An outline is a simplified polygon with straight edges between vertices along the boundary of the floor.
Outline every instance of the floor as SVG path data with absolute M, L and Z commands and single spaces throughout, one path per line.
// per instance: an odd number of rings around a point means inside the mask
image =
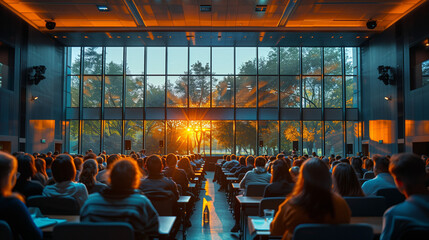
M 196 204 L 196 209 L 191 218 L 192 227 L 188 228 L 187 235 L 187 240 L 215 240 L 236 239 L 230 235 L 230 230 L 234 225 L 234 220 L 232 215 L 228 208 L 228 204 L 226 199 L 225 192 L 218 192 L 219 185 L 212 182 L 214 176 L 214 172 L 207 172 L 206 179 L 208 180 L 203 183 L 204 190 L 200 190 L 200 199 Z M 210 214 L 210 219 L 209 224 L 203 225 L 202 216 L 203 210 L 206 205 L 208 206 Z M 181 232 L 179 232 L 177 238 L 178 239 L 182 239 Z

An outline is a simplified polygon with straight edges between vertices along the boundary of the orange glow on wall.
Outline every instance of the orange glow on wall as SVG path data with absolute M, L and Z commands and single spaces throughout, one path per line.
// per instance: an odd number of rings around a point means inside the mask
M 408 136 L 425 136 L 429 135 L 429 120 L 405 120 L 405 135 Z
M 370 120 L 369 123 L 369 130 L 370 140 L 373 141 L 377 142 L 381 140 L 383 141 L 383 144 L 388 144 L 395 143 L 395 125 L 393 121 L 391 120 Z
M 55 120 L 30 120 L 29 122 L 30 128 L 33 132 L 32 133 L 33 137 L 32 142 L 33 140 L 33 151 L 38 152 L 45 152 L 49 147 L 49 143 L 51 143 L 54 141 L 55 131 Z M 42 143 L 41 144 L 41 139 L 46 139 L 46 144 Z

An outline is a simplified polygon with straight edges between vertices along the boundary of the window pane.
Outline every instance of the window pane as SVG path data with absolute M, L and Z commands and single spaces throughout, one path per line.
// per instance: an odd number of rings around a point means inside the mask
M 259 97 L 259 107 L 277 107 L 278 105 L 278 76 L 261 76 L 257 79 L 259 79 L 259 93 L 258 91 Z
M 187 129 L 188 134 L 189 138 L 189 149 L 191 154 L 199 153 L 206 154 L 210 154 L 210 121 L 189 121 L 189 125 Z
M 343 142 L 344 144 L 343 132 L 342 121 L 325 121 L 325 156 L 328 156 L 332 154 L 336 155 L 340 155 L 343 156 Z
M 292 154 L 292 151 L 295 150 L 297 155 L 301 155 L 301 149 L 302 145 L 301 138 L 301 130 L 300 121 L 281 121 L 281 150 L 282 150 L 287 154 Z M 294 149 L 294 141 L 296 145 L 295 147 L 298 146 L 298 147 Z
M 126 79 L 126 107 L 143 107 L 144 89 L 144 77 L 142 76 L 127 76 Z
M 233 122 L 234 121 L 212 121 L 212 155 L 220 155 L 229 154 L 233 152 L 234 139 Z
M 236 87 L 237 91 L 236 96 L 236 106 L 239 107 L 256 107 L 256 77 L 254 76 L 237 76 L 236 78 L 236 82 L 237 86 Z
M 164 107 L 165 105 L 165 76 L 147 76 L 147 82 L 146 103 L 146 107 Z
M 80 75 L 80 70 L 81 58 L 80 54 L 81 48 L 79 47 L 70 47 L 70 58 L 68 64 L 68 65 L 71 69 L 70 75 Z
M 100 145 L 101 121 L 99 120 L 85 120 L 83 121 L 82 140 L 82 152 L 86 152 L 87 150 L 92 149 L 95 154 L 98 154 L 100 151 Z
M 299 76 L 281 76 L 280 78 L 281 84 L 280 95 L 281 107 L 284 108 L 300 108 L 300 85 Z
M 357 48 L 345 48 L 345 61 L 346 75 L 357 75 L 358 73 L 358 68 L 357 63 L 358 65 L 357 52 Z
M 305 75 L 321 75 L 321 48 L 317 47 L 303 47 L 302 50 L 302 74 Z
M 263 141 L 263 147 L 259 147 L 259 155 L 275 155 L 279 152 L 278 147 L 278 138 L 279 136 L 278 121 L 259 121 L 259 141 Z
M 80 91 L 79 93 L 80 85 L 80 77 L 78 76 L 71 76 L 71 95 L 71 107 L 79 107 L 80 97 Z
M 347 128 L 346 126 L 347 133 L 346 131 L 347 140 L 346 144 L 351 144 L 353 145 L 352 150 L 353 148 L 353 154 L 357 154 L 357 153 L 359 150 L 360 143 L 359 141 L 360 139 L 361 125 L 359 122 L 352 121 L 348 121 L 346 122 Z
M 84 58 L 84 74 L 93 75 L 101 75 L 102 71 L 102 48 L 100 47 L 85 47 Z
M 144 74 L 144 65 L 145 61 L 144 60 L 144 54 L 145 48 L 143 47 L 127 47 L 127 66 L 126 73 L 129 74 Z
M 210 75 L 210 47 L 191 47 L 190 50 L 190 74 L 193 75 Z
M 280 74 L 283 75 L 299 75 L 300 73 L 300 59 L 299 48 L 297 47 L 281 47 L 280 50 Z
M 70 154 L 74 153 L 78 153 L 78 149 L 79 125 L 79 120 L 72 120 L 68 121 L 70 125 L 69 126 L 69 147 L 68 151 Z
M 217 76 L 212 78 L 212 107 L 233 107 L 234 105 L 234 77 L 232 76 Z
M 359 95 L 358 88 L 357 77 L 355 76 L 346 76 L 346 82 L 345 80 L 346 88 L 346 107 L 349 108 L 358 108 L 358 93 Z
M 230 75 L 234 74 L 234 48 L 232 47 L 213 47 L 212 50 L 212 71 L 214 75 Z
M 322 154 L 322 123 L 319 121 L 303 121 L 303 154 L 307 154 L 309 155 L 314 152 L 319 156 L 323 155 Z
M 341 49 L 342 48 L 337 48 L 327 47 L 325 48 L 324 49 L 324 73 L 327 75 L 341 75 L 342 73 Z
M 122 97 L 123 77 L 121 76 L 105 76 L 105 102 L 105 107 L 122 107 Z
M 190 76 L 189 85 L 189 91 L 190 107 L 210 107 L 210 77 L 208 76 Z
M 325 88 L 324 87 L 325 95 L 325 108 L 341 108 L 342 106 L 342 77 L 336 76 L 335 77 L 325 76 L 325 82 L 324 80 Z
M 125 122 L 124 129 L 125 135 L 124 139 L 126 140 L 130 140 L 131 142 L 131 149 L 136 152 L 142 149 L 143 149 L 143 128 L 144 128 L 142 120 L 128 120 L 126 121 Z
M 122 137 L 121 139 L 122 131 L 122 121 L 120 120 L 107 120 L 105 121 L 104 132 L 104 143 L 103 150 L 106 150 L 107 154 L 114 154 L 121 153 L 121 145 Z
M 256 70 L 256 48 L 254 47 L 237 47 L 236 50 L 236 74 L 239 75 L 256 75 L 257 71 Z
M 167 102 L 168 100 L 167 105 L 169 107 L 187 107 L 187 88 L 188 76 L 168 76 L 167 79 Z
M 278 74 L 278 48 L 274 47 L 259 47 L 258 50 L 258 59 L 259 57 L 258 64 L 258 74 L 261 75 L 274 75 Z
M 165 47 L 148 47 L 147 50 L 147 74 L 165 74 Z
M 167 153 L 174 153 L 182 155 L 187 154 L 187 138 L 193 136 L 191 131 L 187 131 L 188 127 L 187 125 L 187 121 L 183 120 L 168 120 L 167 123 Z
M 305 77 L 304 76 L 302 86 L 303 84 L 303 94 L 302 99 L 304 108 L 321 108 L 321 77 Z
M 83 107 L 101 107 L 101 76 L 84 76 L 83 91 Z
M 256 121 L 236 121 L 236 153 L 240 155 L 254 155 L 257 153 L 256 150 L 257 145 L 256 144 Z
M 169 47 L 168 49 L 167 47 L 168 53 L 168 65 L 167 70 L 168 68 L 168 74 L 178 74 L 182 75 L 184 74 L 188 74 L 188 48 L 186 47 Z
M 108 74 L 113 74 L 117 75 L 123 73 L 123 47 L 107 47 L 106 50 L 106 64 L 105 73 Z
M 164 140 L 164 136 L 165 128 L 164 121 L 161 121 L 158 120 L 154 121 L 145 121 L 145 143 L 146 155 L 148 156 L 152 154 L 164 154 L 164 148 L 160 148 L 159 146 L 159 142 Z M 165 141 L 164 144 L 165 146 Z

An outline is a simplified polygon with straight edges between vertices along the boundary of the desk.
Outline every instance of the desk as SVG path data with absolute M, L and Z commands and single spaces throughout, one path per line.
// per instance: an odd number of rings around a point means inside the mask
M 224 173 L 225 176 L 234 176 L 234 173 L 226 172 L 228 173 Z
M 247 218 L 246 216 L 252 215 L 256 215 L 258 212 L 259 208 L 259 204 L 263 198 L 264 197 L 258 197 L 240 196 L 236 196 L 237 201 L 240 206 L 240 239 L 246 239 L 246 235 L 247 231 L 246 232 L 247 226 L 246 228 L 247 222 Z M 249 210 L 254 210 L 254 212 L 250 212 Z M 249 212 L 247 215 L 247 211 Z
M 240 180 L 236 177 L 227 177 L 226 180 L 229 181 L 237 181 Z
M 237 183 L 230 183 L 232 184 L 232 188 L 235 190 L 240 190 L 240 186 L 239 185 L 241 184 Z
M 170 235 L 173 226 L 176 219 L 176 217 L 174 216 L 160 216 L 158 217 L 159 225 L 159 235 L 164 237 Z M 78 215 L 47 215 L 45 216 L 50 218 L 57 219 L 63 219 L 67 220 L 68 223 L 80 223 L 80 216 Z M 45 233 L 52 233 L 55 226 L 55 225 L 47 227 L 40 229 Z

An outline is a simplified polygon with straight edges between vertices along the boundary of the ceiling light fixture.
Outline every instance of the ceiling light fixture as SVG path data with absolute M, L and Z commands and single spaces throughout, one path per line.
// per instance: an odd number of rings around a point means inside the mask
M 212 6 L 210 5 L 200 5 L 200 12 L 211 12 L 212 10 Z
M 255 12 L 266 12 L 267 6 L 268 5 L 256 5 L 255 10 Z
M 377 26 L 377 21 L 372 19 L 369 19 L 366 24 L 367 28 L 370 29 L 375 29 Z
M 110 11 L 109 7 L 105 5 L 97 5 L 97 9 L 101 12 L 106 12 Z

